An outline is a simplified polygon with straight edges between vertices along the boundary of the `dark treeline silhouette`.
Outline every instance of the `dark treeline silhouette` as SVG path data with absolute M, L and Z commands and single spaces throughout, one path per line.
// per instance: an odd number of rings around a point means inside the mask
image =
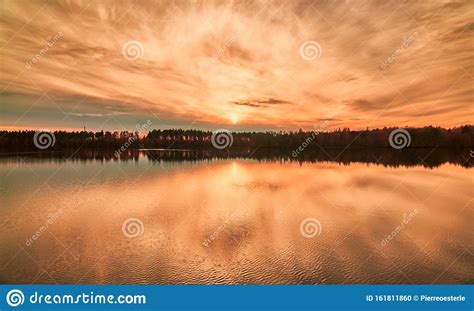
M 240 150 L 248 152 L 258 149 L 276 149 L 299 157 L 300 153 L 331 148 L 390 148 L 390 142 L 389 135 L 398 128 L 385 128 L 357 131 L 344 129 L 328 132 L 319 131 L 273 132 L 231 132 L 232 144 L 224 149 L 236 151 Z M 112 150 L 145 149 L 159 148 L 166 149 L 213 149 L 212 138 L 213 132 L 197 130 L 170 129 L 166 130 L 152 130 L 145 134 L 125 131 L 117 132 L 102 131 L 98 132 L 84 131 L 77 131 L 73 132 L 59 131 L 54 132 L 54 145 L 48 147 L 45 151 L 55 151 L 83 149 L 102 150 Z M 469 125 L 448 129 L 430 126 L 421 128 L 405 128 L 409 134 L 410 145 L 406 148 L 469 148 L 473 147 L 474 126 Z M 0 131 L 0 149 L 2 153 L 8 153 L 26 151 L 42 151 L 35 144 L 35 131 Z M 226 134 L 222 134 L 221 143 L 227 146 Z M 36 142 L 42 139 L 41 135 L 36 137 Z

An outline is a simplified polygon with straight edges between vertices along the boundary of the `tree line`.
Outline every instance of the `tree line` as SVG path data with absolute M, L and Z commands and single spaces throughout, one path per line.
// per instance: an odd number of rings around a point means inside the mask
M 391 148 L 391 133 L 400 129 L 397 128 L 389 128 L 358 130 L 345 129 L 330 131 L 293 131 L 241 132 L 229 132 L 220 134 L 228 137 L 222 137 L 225 149 L 234 150 L 253 150 L 260 148 L 276 149 L 291 152 L 302 148 L 310 150 L 317 150 L 321 147 L 326 148 Z M 164 130 L 152 130 L 146 133 L 122 131 L 101 131 L 97 132 L 87 131 L 57 131 L 49 133 L 52 142 L 45 150 L 91 149 L 118 150 L 125 145 L 127 149 L 151 149 L 155 148 L 170 149 L 215 149 L 213 143 L 220 137 L 211 131 L 175 129 L 166 129 Z M 448 148 L 473 148 L 474 128 L 471 124 L 448 129 L 430 126 L 419 128 L 403 128 L 409 135 L 406 148 L 429 148 L 433 147 Z M 0 131 L 0 150 L 10 152 L 39 150 L 34 140 L 38 140 L 38 132 L 29 130 L 22 131 Z

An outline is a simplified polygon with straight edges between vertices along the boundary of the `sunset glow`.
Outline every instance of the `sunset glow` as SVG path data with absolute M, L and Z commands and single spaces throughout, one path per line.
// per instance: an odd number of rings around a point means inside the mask
M 429 1 L 407 2 L 401 7 L 399 1 L 316 2 L 308 1 L 185 1 L 181 2 L 161 1 L 66 1 L 48 2 L 4 1 L 1 10 L 0 55 L 2 66 L 0 80 L 3 129 L 48 128 L 132 129 L 150 118 L 155 128 L 201 128 L 232 127 L 236 129 L 309 129 L 327 121 L 327 129 L 396 126 L 458 126 L 472 121 L 472 29 L 473 3 L 468 1 Z
M 239 118 L 237 114 L 236 113 L 232 113 L 231 116 L 231 120 L 233 124 L 237 124 L 239 122 Z

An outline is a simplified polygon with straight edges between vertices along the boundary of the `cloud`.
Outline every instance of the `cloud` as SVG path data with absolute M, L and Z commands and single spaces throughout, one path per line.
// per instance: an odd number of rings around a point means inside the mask
M 257 99 L 241 101 L 235 101 L 231 102 L 231 104 L 240 106 L 259 107 L 266 107 L 276 105 L 293 105 L 293 103 L 287 101 L 271 98 L 267 98 L 269 99 Z
M 429 124 L 451 126 L 470 122 L 468 111 L 472 103 L 472 27 L 473 3 L 468 1 L 440 2 L 359 1 L 353 2 L 286 1 L 266 2 L 244 0 L 231 2 L 193 1 L 102 1 L 96 2 L 72 0 L 49 3 L 16 1 L 5 1 L 0 14 L 0 57 L 2 61 L 1 92 L 42 96 L 45 92 L 52 101 L 40 101 L 37 107 L 61 109 L 85 98 L 80 110 L 92 114 L 104 114 L 105 107 L 117 106 L 116 112 L 126 106 L 130 115 L 155 114 L 187 124 L 231 124 L 236 115 L 242 127 L 295 128 L 307 126 L 317 120 L 338 119 L 327 126 L 362 128 L 373 126 L 420 126 Z M 300 55 L 300 47 L 306 41 L 317 41 L 321 48 L 319 59 L 307 60 Z M 139 42 L 137 58 L 131 59 L 124 48 L 132 42 Z

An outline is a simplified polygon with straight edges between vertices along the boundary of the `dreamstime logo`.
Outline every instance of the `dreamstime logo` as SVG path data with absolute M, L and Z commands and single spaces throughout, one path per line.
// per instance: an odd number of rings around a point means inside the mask
M 380 66 L 380 70 L 386 70 L 403 52 L 415 41 L 418 36 L 418 32 L 413 32 L 415 33 L 403 37 L 401 46 L 394 51 Z
M 146 120 L 148 121 L 144 124 L 140 126 L 138 123 L 136 126 L 137 131 L 136 133 L 132 133 L 128 138 L 126 142 L 118 149 L 114 152 L 114 157 L 119 157 L 121 153 L 127 150 L 135 141 L 139 140 L 139 135 L 145 132 L 149 127 L 153 123 L 149 120 Z
M 321 57 L 322 53 L 322 49 L 319 43 L 315 41 L 306 41 L 301 44 L 299 52 L 301 57 L 305 60 L 308 61 L 312 61 Z
M 25 245 L 29 247 L 38 239 L 39 239 L 42 234 L 47 231 L 49 227 L 54 224 L 59 217 L 63 212 L 63 208 L 59 208 L 56 212 L 50 214 L 49 213 L 46 221 L 31 237 L 27 239 Z
M 63 34 L 61 31 L 53 36 L 47 38 L 47 42 L 46 43 L 33 58 L 26 63 L 26 67 L 27 69 L 31 69 L 33 65 L 39 62 L 40 58 L 44 56 L 49 50 L 51 48 L 55 45 L 60 38 L 62 38 Z
M 211 141 L 213 146 L 218 149 L 224 149 L 231 146 L 233 143 L 233 137 L 231 132 L 225 129 L 220 129 L 213 132 L 211 137 Z
M 391 233 L 384 238 L 382 240 L 380 245 L 385 246 L 401 232 L 405 227 L 405 226 L 409 224 L 419 212 L 416 208 L 414 210 L 407 214 L 405 212 L 402 216 L 402 220 L 401 223 L 394 228 Z
M 23 304 L 25 299 L 24 295 L 21 291 L 17 289 L 13 289 L 8 292 L 6 296 L 6 301 L 8 305 L 12 307 L 16 307 Z
M 140 219 L 136 218 L 130 218 L 126 220 L 125 220 L 122 225 L 122 231 L 124 235 L 128 238 L 134 238 L 139 236 L 143 234 L 144 232 L 144 225 L 142 221 Z
M 300 232 L 303 237 L 308 238 L 312 238 L 321 234 L 322 230 L 322 226 L 318 219 L 314 218 L 305 218 L 300 224 Z
M 395 149 L 402 149 L 409 146 L 411 142 L 411 136 L 409 132 L 407 130 L 403 129 L 395 129 L 390 133 L 389 138 L 389 145 Z
M 239 36 L 239 31 L 228 38 L 224 41 L 224 45 L 215 51 L 214 55 L 209 59 L 198 64 L 201 70 L 202 69 L 207 69 L 218 62 L 225 54 L 226 51 Z
M 315 126 L 315 130 L 311 132 L 311 136 L 307 137 L 307 138 L 299 147 L 294 150 L 293 149 L 292 155 L 293 157 L 297 157 L 300 153 L 304 151 L 305 148 L 309 146 L 309 144 L 313 142 L 316 138 L 316 136 L 320 134 L 322 132 L 329 122 L 326 119 L 321 125 L 316 128 Z
M 236 216 L 240 211 L 241 210 L 238 210 L 232 213 L 233 214 L 228 215 L 222 225 L 221 225 L 209 236 L 204 240 L 204 246 L 208 248 L 211 243 L 211 242 L 218 238 L 219 236 L 226 228 Z
M 144 54 L 144 49 L 142 45 L 139 41 L 128 41 L 123 45 L 122 49 L 122 53 L 124 57 L 128 60 L 134 60 L 142 58 Z
M 54 133 L 48 130 L 44 129 L 43 130 L 37 131 L 35 133 L 33 138 L 34 144 L 38 149 L 46 149 L 50 147 L 54 146 L 56 140 L 55 137 Z

